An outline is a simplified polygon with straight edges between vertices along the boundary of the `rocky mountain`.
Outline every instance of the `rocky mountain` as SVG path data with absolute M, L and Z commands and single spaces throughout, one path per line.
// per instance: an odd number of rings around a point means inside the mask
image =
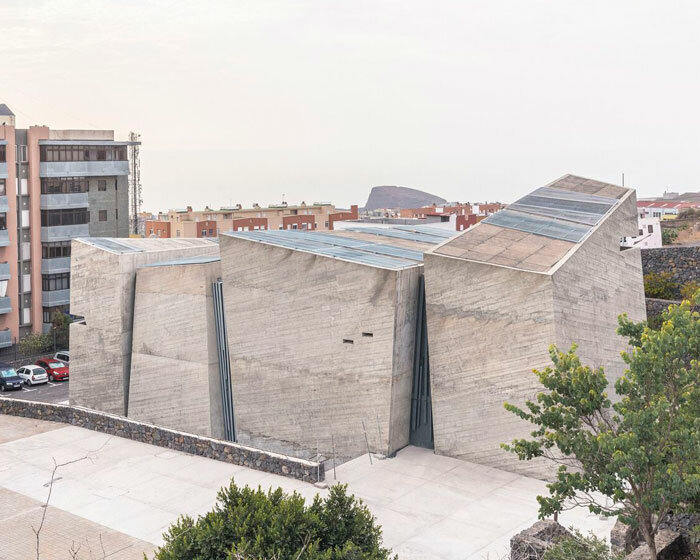
M 364 210 L 373 210 L 381 208 L 415 208 L 435 204 L 439 205 L 444 204 L 446 200 L 438 196 L 419 190 L 406 187 L 394 186 L 376 186 L 372 188 Z

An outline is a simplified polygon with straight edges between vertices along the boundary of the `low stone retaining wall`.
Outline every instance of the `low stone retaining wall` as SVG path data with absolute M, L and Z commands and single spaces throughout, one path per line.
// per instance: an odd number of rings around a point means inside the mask
M 651 272 L 659 273 L 668 271 L 672 273 L 674 281 L 679 284 L 686 284 L 692 281 L 696 281 L 700 282 L 700 247 L 690 246 L 692 247 L 680 246 L 662 248 L 642 249 L 641 254 L 643 269 L 643 273 L 647 274 Z
M 229 442 L 176 431 L 130 420 L 126 418 L 77 407 L 4 398 L 0 398 L 0 414 L 12 415 L 64 423 L 137 441 L 205 457 L 293 478 L 312 483 L 325 480 L 324 465 L 305 460 L 265 451 Z

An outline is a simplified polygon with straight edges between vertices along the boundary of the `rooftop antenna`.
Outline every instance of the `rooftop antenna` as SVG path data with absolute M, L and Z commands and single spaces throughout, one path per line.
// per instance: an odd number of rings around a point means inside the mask
M 623 171 L 622 176 L 622 185 L 624 188 L 625 184 L 625 175 Z
M 130 144 L 128 148 L 129 152 L 130 171 L 129 180 L 129 210 L 130 232 L 135 235 L 139 235 L 139 215 L 143 201 L 142 198 L 142 189 L 140 177 L 140 157 L 139 150 L 140 134 L 135 132 L 129 132 L 129 139 Z

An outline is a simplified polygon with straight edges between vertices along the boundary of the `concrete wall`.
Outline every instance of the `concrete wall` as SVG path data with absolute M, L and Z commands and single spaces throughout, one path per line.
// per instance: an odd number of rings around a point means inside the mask
M 214 315 L 211 285 L 220 275 L 219 262 L 197 264 L 140 268 L 136 276 L 134 319 L 129 396 L 129 418 L 191 433 L 220 438 L 224 435 Z
M 315 455 L 318 441 L 322 455 L 331 457 L 331 434 L 334 438 L 337 457 L 350 458 L 367 452 L 361 422 L 365 420 L 371 449 L 389 453 L 408 443 L 408 412 L 410 408 L 410 366 L 412 362 L 415 319 L 414 301 L 420 267 L 400 273 L 225 236 L 221 237 L 222 276 L 233 381 L 234 407 L 238 441 L 259 447 L 307 457 Z
M 567 351 L 573 342 L 578 344 L 578 354 L 583 364 L 593 367 L 603 367 L 610 382 L 609 395 L 614 396 L 614 381 L 621 376 L 626 366 L 620 356 L 620 352 L 627 349 L 626 339 L 617 335 L 618 316 L 625 313 L 635 321 L 646 320 L 645 301 L 640 251 L 637 247 L 620 251 L 620 239 L 628 230 L 637 228 L 636 205 L 635 195 L 631 194 L 616 211 L 604 221 L 554 273 L 553 278 L 555 288 L 554 301 L 556 332 L 555 342 L 562 351 Z
M 116 254 L 99 248 L 79 240 L 73 240 L 71 251 L 71 313 L 85 318 L 85 324 L 71 323 L 71 373 L 70 400 L 72 404 L 126 416 L 128 399 L 135 278 L 136 269 L 143 265 L 192 256 L 209 255 L 218 256 L 218 245 L 204 240 L 191 240 L 187 243 L 175 240 L 144 239 L 139 241 L 143 247 L 149 249 L 143 252 Z
M 516 457 L 501 450 L 500 444 L 529 434 L 531 427 L 503 408 L 504 401 L 520 405 L 534 396 L 541 387 L 531 369 L 544 367 L 549 364 L 548 347 L 555 339 L 552 278 L 546 275 L 430 254 L 425 254 L 425 271 L 428 332 L 435 452 L 494 467 L 531 474 L 542 474 L 546 466 L 518 461 Z
M 91 237 L 128 237 L 128 176 L 99 178 L 92 176 L 89 180 L 88 202 L 90 213 L 89 233 Z M 98 186 L 100 180 L 107 180 L 107 187 L 105 191 L 99 191 Z M 107 221 L 99 221 L 99 210 L 106 210 Z

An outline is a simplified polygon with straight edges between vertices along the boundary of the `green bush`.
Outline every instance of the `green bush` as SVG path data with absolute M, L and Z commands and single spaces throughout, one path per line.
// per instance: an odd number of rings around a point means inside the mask
M 669 245 L 673 243 L 677 239 L 678 235 L 678 231 L 675 229 L 662 229 L 662 245 Z
M 596 537 L 592 534 L 585 536 L 576 530 L 572 530 L 573 536 L 564 538 L 545 552 L 542 560 L 622 560 L 624 555 L 619 555 L 612 552 L 605 541 Z
M 683 300 L 689 300 L 693 299 L 694 295 L 700 288 L 700 284 L 696 281 L 692 281 L 683 285 L 680 289 L 680 293 Z
M 39 333 L 30 333 L 23 337 L 18 344 L 20 352 L 26 356 L 34 356 L 49 351 L 52 347 L 52 340 L 51 335 Z
M 330 488 L 329 494 L 324 500 L 318 496 L 307 506 L 303 497 L 297 493 L 285 494 L 281 488 L 266 491 L 247 487 L 240 488 L 233 482 L 220 490 L 213 510 L 195 520 L 188 516 L 183 516 L 169 528 L 164 536 L 165 544 L 156 551 L 154 560 L 380 560 L 389 560 L 391 551 L 382 547 L 381 528 L 375 524 L 374 518 L 364 504 L 346 493 L 346 485 L 336 485 Z
M 679 285 L 673 281 L 673 275 L 668 270 L 660 273 L 652 272 L 644 275 L 644 287 L 646 297 L 662 299 L 676 299 L 678 296 Z

